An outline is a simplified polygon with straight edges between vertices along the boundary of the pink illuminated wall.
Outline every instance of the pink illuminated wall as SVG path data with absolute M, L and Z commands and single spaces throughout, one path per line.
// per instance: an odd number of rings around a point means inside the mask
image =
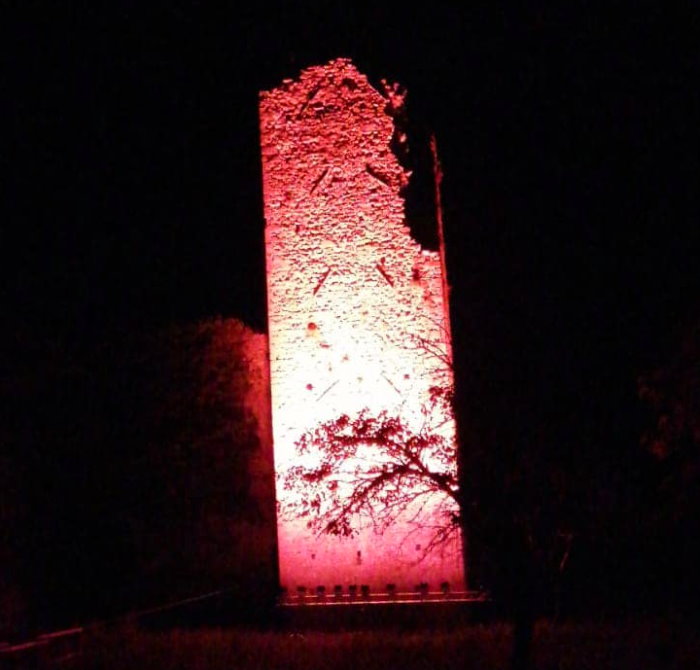
M 430 386 L 452 386 L 451 356 L 440 254 L 422 248 L 412 237 L 404 219 L 404 201 L 399 191 L 410 179 L 389 146 L 396 132 L 392 113 L 404 102 L 396 86 L 377 91 L 349 60 L 341 59 L 307 70 L 260 96 L 260 119 L 265 213 L 272 407 L 275 465 L 279 473 L 298 459 L 294 444 L 306 430 L 342 414 L 385 410 L 418 428 L 426 419 L 421 410 L 428 401 Z M 414 511 L 379 535 L 367 527 L 351 538 L 315 537 L 301 519 L 278 517 L 280 580 L 291 594 L 299 587 L 368 584 L 374 593 L 393 582 L 399 591 L 412 591 L 416 583 L 427 582 L 431 591 L 446 581 L 457 592 L 465 587 L 459 536 L 424 557 L 438 509 L 447 503 L 436 498 L 421 509 L 418 525 Z M 455 430 L 453 416 L 430 417 L 443 435 L 454 442 Z M 295 494 L 278 489 L 278 501 Z

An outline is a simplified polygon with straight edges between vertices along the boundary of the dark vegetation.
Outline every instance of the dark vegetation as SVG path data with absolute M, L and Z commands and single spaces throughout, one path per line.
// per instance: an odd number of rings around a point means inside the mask
M 274 505 L 269 423 L 265 417 L 266 373 L 263 362 L 243 346 L 254 334 L 238 321 L 216 319 L 144 334 L 122 334 L 80 350 L 47 338 L 30 343 L 19 332 L 13 350 L 12 373 L 3 378 L 2 403 L 8 418 L 3 427 L 1 590 L 2 634 L 11 636 L 115 615 L 224 588 L 255 595 L 255 602 L 270 600 L 275 589 Z
M 507 666 L 513 631 L 507 624 L 484 625 L 459 625 L 436 630 L 429 626 L 407 631 L 390 628 L 377 631 L 361 630 L 334 633 L 305 631 L 270 632 L 214 629 L 202 631 L 176 630 L 158 633 L 131 628 L 122 628 L 96 632 L 87 639 L 84 649 L 86 667 L 108 670 L 158 668 L 164 670 L 179 668 L 195 668 L 199 670 L 222 670 L 228 668 L 278 668 L 308 670 L 332 667 L 339 670 L 361 668 L 369 670 L 391 668 L 500 669 Z M 534 660 L 537 668 L 577 670 L 687 669 L 696 668 L 700 646 L 697 631 L 682 622 L 657 619 L 636 619 L 611 622 L 550 624 L 542 621 L 535 628 Z

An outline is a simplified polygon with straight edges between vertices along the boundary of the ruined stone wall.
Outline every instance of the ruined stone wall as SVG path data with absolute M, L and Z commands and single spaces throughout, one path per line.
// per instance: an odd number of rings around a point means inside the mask
M 397 87 L 387 86 L 379 93 L 349 60 L 341 59 L 303 71 L 297 80 L 285 80 L 279 88 L 260 94 L 260 114 L 266 239 L 272 410 L 276 468 L 282 469 L 295 459 L 294 445 L 302 433 L 323 421 L 368 408 L 375 413 L 385 409 L 419 429 L 430 386 L 451 386 L 450 350 L 439 253 L 420 248 L 405 223 L 402 190 L 410 177 L 391 149 L 391 143 L 403 141 L 395 128 L 393 114 L 404 101 Z M 278 519 L 281 581 L 291 591 L 302 585 L 369 584 L 375 591 L 392 582 L 403 591 L 422 581 L 433 587 L 446 580 L 457 590 L 464 585 L 459 542 L 416 562 L 428 538 L 399 524 L 378 537 L 369 530 L 350 540 L 312 537 L 301 522 Z M 441 430 L 454 440 L 454 419 L 446 415 Z M 278 500 L 289 493 L 278 491 Z

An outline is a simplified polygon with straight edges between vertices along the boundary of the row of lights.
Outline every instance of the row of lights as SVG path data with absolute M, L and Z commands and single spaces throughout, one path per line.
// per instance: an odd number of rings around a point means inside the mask
M 310 594 L 306 586 L 298 586 L 296 590 L 297 594 L 297 599 L 303 601 L 309 596 L 315 596 L 319 600 L 325 600 L 326 596 L 326 587 L 322 585 L 318 585 Z M 368 600 L 370 597 L 370 586 L 366 584 L 361 585 L 349 584 L 347 594 L 351 600 L 356 599 Z M 420 597 L 426 597 L 429 592 L 429 585 L 425 581 L 415 585 L 414 590 L 415 594 Z M 344 598 L 343 585 L 334 585 L 332 595 L 334 600 L 340 600 Z M 395 598 L 397 594 L 396 584 L 392 583 L 388 583 L 384 594 L 391 598 Z M 449 582 L 443 581 L 440 585 L 440 592 L 445 596 L 449 595 L 450 589 Z M 287 595 L 286 589 L 283 589 L 283 597 Z

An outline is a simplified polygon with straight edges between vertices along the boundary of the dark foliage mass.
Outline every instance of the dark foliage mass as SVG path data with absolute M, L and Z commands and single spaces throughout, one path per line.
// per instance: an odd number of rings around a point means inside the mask
M 639 394 L 650 412 L 649 426 L 642 436 L 642 444 L 651 456 L 651 502 L 643 527 L 644 531 L 652 540 L 656 558 L 653 571 L 666 577 L 669 591 L 674 599 L 694 609 L 700 597 L 700 578 L 696 567 L 700 562 L 700 551 L 697 540 L 700 529 L 698 514 L 700 507 L 700 320 L 691 321 L 681 331 L 676 348 L 663 364 L 641 376 L 638 381 Z M 668 576 L 682 576 L 680 580 Z
M 697 456 L 697 452 L 700 445 L 700 321 L 690 323 L 682 334 L 678 349 L 665 364 L 639 378 L 639 396 L 651 408 L 655 420 L 653 426 L 643 435 L 643 443 L 658 460 L 677 459 L 685 461 Z
M 486 625 L 465 624 L 460 618 L 429 620 L 417 616 L 412 626 L 398 630 L 385 621 L 380 628 L 335 632 L 305 631 L 303 635 L 285 631 L 263 632 L 228 630 L 171 631 L 159 634 L 135 629 L 99 631 L 86 640 L 84 658 L 86 665 L 107 670 L 195 667 L 201 670 L 279 668 L 294 670 L 318 670 L 331 667 L 340 670 L 401 668 L 405 670 L 436 668 L 447 670 L 502 670 L 508 666 L 508 655 L 513 636 L 511 628 L 501 623 Z M 696 667 L 699 638 L 696 627 L 676 620 L 642 617 L 631 621 L 552 624 L 544 621 L 535 628 L 534 668 L 579 670 L 678 670 Z
M 253 334 L 238 321 L 214 319 L 146 334 L 109 337 L 85 350 L 73 352 L 63 343 L 53 348 L 47 338 L 28 348 L 25 339 L 15 348 L 22 360 L 15 360 L 2 388 L 2 402 L 11 420 L 4 425 L 2 509 L 4 541 L 2 550 L 3 610 L 18 609 L 14 618 L 31 628 L 114 614 L 235 584 L 235 577 L 255 569 L 271 582 L 273 567 L 274 509 L 270 499 L 271 463 L 257 418 L 249 405 L 251 385 L 263 383 L 260 361 L 248 359 L 242 343 Z

